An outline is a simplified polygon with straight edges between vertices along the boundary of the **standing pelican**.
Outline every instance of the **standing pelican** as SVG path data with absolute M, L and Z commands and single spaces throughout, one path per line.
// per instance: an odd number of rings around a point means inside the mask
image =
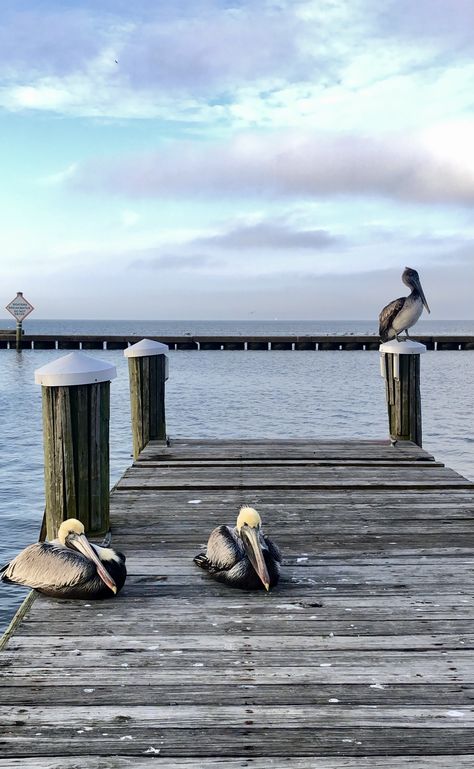
M 412 289 L 410 295 L 396 299 L 386 306 L 381 312 L 379 318 L 379 335 L 382 342 L 385 342 L 395 338 L 400 342 L 399 335 L 404 329 L 408 339 L 408 329 L 416 323 L 421 315 L 424 307 L 430 314 L 430 309 L 426 300 L 417 271 L 408 267 L 406 267 L 402 275 L 402 280 L 408 287 Z
M 125 556 L 109 548 L 105 548 L 89 543 L 84 533 L 84 526 L 79 520 L 71 518 L 62 523 L 58 532 L 58 538 L 51 542 L 39 542 L 27 547 L 9 563 L 0 569 L 0 577 L 3 581 L 27 586 L 47 595 L 59 598 L 100 599 L 114 596 L 122 587 L 126 577 Z
M 280 571 L 281 555 L 277 546 L 262 533 L 260 514 L 252 507 L 241 507 L 235 527 L 220 525 L 211 532 L 205 553 L 198 554 L 193 560 L 196 564 L 210 573 L 213 578 L 232 587 L 250 590 L 256 590 L 264 587 L 267 591 L 278 583 Z

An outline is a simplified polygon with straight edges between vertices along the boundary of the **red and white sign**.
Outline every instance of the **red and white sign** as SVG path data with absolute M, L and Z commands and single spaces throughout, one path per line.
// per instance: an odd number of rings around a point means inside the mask
M 5 307 L 16 319 L 19 322 L 23 321 L 34 309 L 34 308 L 23 296 L 22 292 L 17 292 L 17 296 Z

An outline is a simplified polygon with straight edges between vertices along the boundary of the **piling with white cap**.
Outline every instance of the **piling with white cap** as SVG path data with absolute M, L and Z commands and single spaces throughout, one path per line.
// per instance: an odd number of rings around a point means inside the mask
M 131 410 L 133 442 L 133 453 L 135 460 L 150 440 L 166 440 L 165 401 L 165 382 L 168 378 L 168 346 L 155 340 L 143 339 L 141 341 L 128 347 L 124 351 L 124 356 L 128 358 L 130 386 Z
M 385 378 L 390 437 L 394 441 L 410 440 L 422 447 L 422 428 L 420 378 L 420 355 L 426 352 L 426 346 L 411 339 L 407 339 L 399 342 L 395 339 L 380 345 L 380 361 L 381 375 Z
M 117 376 L 115 366 L 78 351 L 61 357 L 35 371 L 35 382 L 42 387 L 46 513 L 46 537 L 53 540 L 62 521 L 72 517 L 81 520 L 88 535 L 103 535 L 109 529 L 109 447 L 110 381 Z

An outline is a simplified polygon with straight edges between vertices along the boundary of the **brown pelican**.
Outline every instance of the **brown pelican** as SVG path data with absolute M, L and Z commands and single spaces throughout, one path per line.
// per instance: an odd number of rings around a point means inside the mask
M 396 299 L 386 306 L 381 312 L 379 318 L 379 335 L 382 342 L 385 342 L 395 338 L 400 342 L 399 335 L 404 329 L 408 339 L 408 328 L 412 327 L 418 320 L 422 313 L 423 305 L 430 314 L 430 309 L 426 300 L 417 271 L 408 267 L 406 267 L 402 275 L 402 280 L 406 285 L 412 289 L 410 295 Z
M 84 526 L 79 520 L 71 518 L 62 523 L 58 532 L 58 538 L 50 542 L 41 542 L 28 546 L 9 563 L 0 569 L 0 577 L 3 581 L 27 586 L 47 595 L 59 598 L 101 599 L 114 596 L 122 587 L 126 577 L 125 556 L 110 548 L 106 548 L 90 544 L 84 533 Z
M 193 560 L 196 564 L 210 573 L 214 579 L 233 587 L 250 590 L 262 589 L 263 586 L 267 591 L 278 583 L 280 571 L 281 555 L 277 546 L 262 533 L 260 514 L 252 507 L 241 507 L 235 527 L 220 525 L 211 532 L 205 553 L 198 554 Z

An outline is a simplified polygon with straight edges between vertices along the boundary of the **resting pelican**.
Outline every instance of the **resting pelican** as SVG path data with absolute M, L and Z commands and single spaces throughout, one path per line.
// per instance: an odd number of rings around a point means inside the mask
M 262 533 L 260 514 L 252 507 L 241 507 L 235 528 L 225 525 L 218 526 L 211 532 L 205 553 L 198 554 L 193 560 L 196 564 L 210 573 L 213 578 L 232 587 L 250 590 L 260 589 L 264 587 L 267 591 L 278 583 L 280 571 L 281 555 L 277 546 Z
M 416 323 L 421 315 L 424 307 L 430 314 L 430 309 L 426 300 L 417 271 L 408 267 L 406 267 L 402 275 L 402 280 L 406 285 L 412 289 L 410 295 L 396 299 L 386 306 L 381 312 L 379 318 L 379 335 L 382 342 L 395 338 L 400 342 L 399 335 L 404 329 L 408 339 L 408 329 Z
M 3 581 L 27 586 L 47 595 L 59 598 L 99 599 L 111 597 L 122 588 L 126 577 L 125 556 L 110 548 L 105 548 L 89 543 L 84 533 L 84 526 L 79 520 L 71 518 L 63 522 L 59 528 L 57 540 L 49 542 L 39 542 L 27 547 L 9 563 L 0 570 L 0 576 Z

